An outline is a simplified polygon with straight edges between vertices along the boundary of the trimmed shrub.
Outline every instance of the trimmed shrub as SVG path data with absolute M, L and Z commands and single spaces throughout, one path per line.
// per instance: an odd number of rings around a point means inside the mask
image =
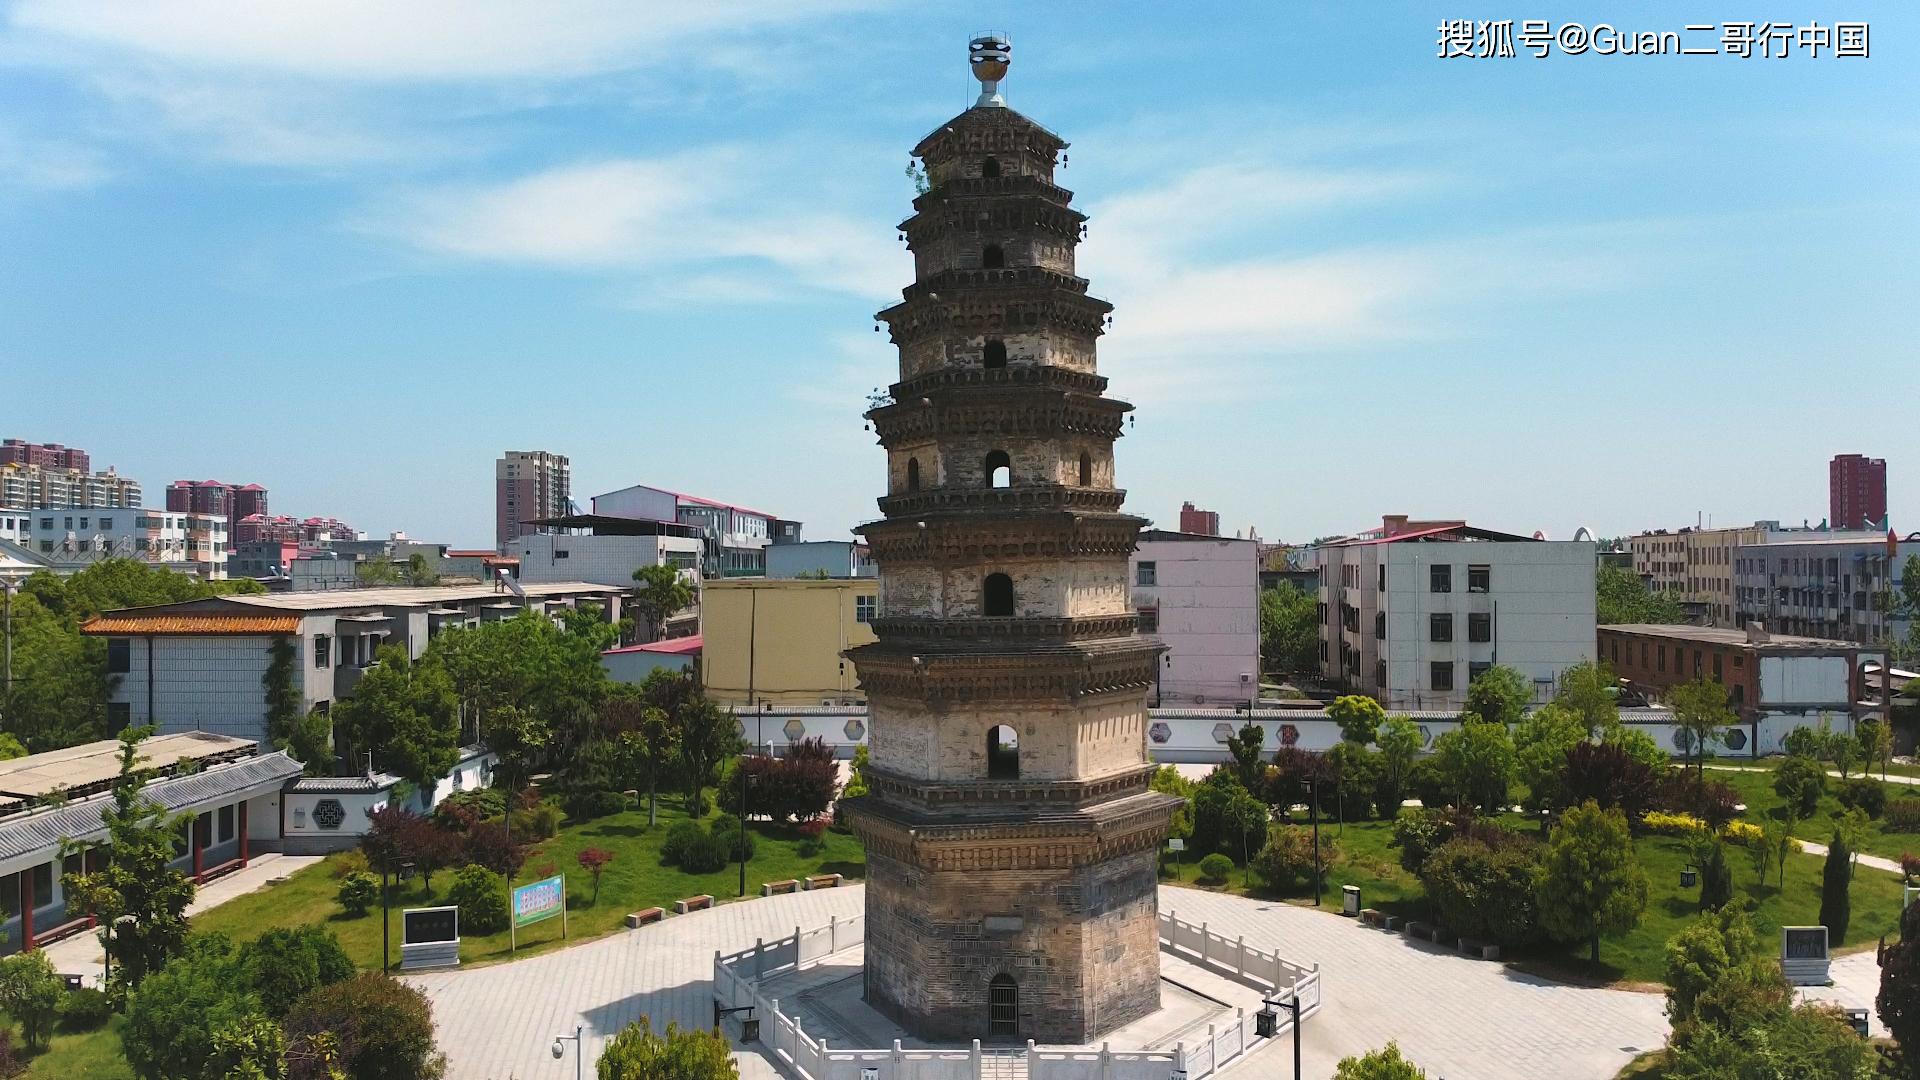
M 712 873 L 725 867 L 730 861 L 731 836 L 700 832 L 685 843 L 680 852 L 679 863 L 684 871 L 691 874 Z
M 1810 757 L 1795 755 L 1784 758 L 1775 766 L 1773 787 L 1776 793 L 1791 803 L 1802 818 L 1811 817 L 1817 810 L 1820 797 L 1825 792 L 1826 775 L 1818 761 Z
M 467 789 L 450 794 L 434 807 L 432 819 L 437 825 L 459 832 L 465 832 L 477 823 L 503 816 L 506 812 L 506 799 L 504 793 L 494 789 Z
M 1837 831 L 1831 841 L 1827 858 L 1823 868 L 1821 901 L 1819 923 L 1828 928 L 1830 945 L 1834 947 L 1844 944 L 1850 920 L 1850 897 L 1851 853 L 1843 837 Z
M 1849 809 L 1859 809 L 1865 812 L 1870 819 L 1883 817 L 1888 801 L 1887 789 L 1881 783 L 1867 778 L 1855 778 L 1840 783 L 1836 796 L 1841 805 Z
M 751 860 L 754 855 L 756 843 L 754 834 L 744 827 L 740 819 L 730 814 L 721 814 L 716 816 L 710 828 L 710 834 L 722 847 L 726 861 Z
M 1826 740 L 1823 733 L 1809 726 L 1802 725 L 1796 727 L 1783 738 L 1782 746 L 1784 753 L 1791 757 L 1800 757 L 1816 761 L 1826 749 Z
M 627 809 L 627 801 L 623 793 L 606 787 L 578 787 L 567 790 L 562 797 L 563 804 L 567 817 L 575 821 L 587 821 L 616 814 Z
M 67 993 L 58 1007 L 59 1023 L 62 1030 L 80 1032 L 95 1030 L 105 1025 L 113 1012 L 111 1000 L 103 991 L 84 987 Z
M 1701 884 L 1700 911 L 1719 911 L 1731 901 L 1733 893 L 1732 873 L 1726 861 L 1723 843 L 1714 842 L 1710 846 L 1700 869 Z
M 462 934 L 486 935 L 506 929 L 509 922 L 508 892 L 507 883 L 503 876 L 477 864 L 468 864 L 457 871 L 447 897 L 448 902 L 459 909 L 459 923 Z
M 1518 841 L 1497 849 L 1476 838 L 1461 836 L 1440 846 L 1424 862 L 1419 876 L 1440 922 L 1459 934 L 1511 946 L 1528 943 L 1541 936 L 1535 886 L 1540 864 L 1538 843 Z
M 342 1073 L 351 1080 L 438 1080 L 446 1074 L 445 1057 L 436 1051 L 430 1006 L 422 992 L 404 982 L 374 973 L 362 973 L 342 982 L 318 988 L 299 999 L 285 1021 L 289 1080 L 324 1080 Z M 330 1036 L 335 1066 L 331 1066 L 318 1051 L 322 1035 Z
M 1435 850 L 1450 839 L 1453 831 L 1451 815 L 1443 809 L 1427 807 L 1418 808 L 1404 807 L 1396 815 L 1392 829 L 1391 845 L 1400 848 L 1400 864 L 1403 869 L 1417 875 L 1426 858 Z
M 1670 813 L 1656 810 L 1647 812 L 1642 819 L 1642 826 L 1646 832 L 1660 835 L 1687 836 L 1703 831 L 1707 828 L 1704 822 L 1690 814 L 1684 813 Z
M 672 823 L 668 828 L 661 847 L 662 861 L 668 863 L 681 863 L 688 848 L 704 838 L 705 833 L 696 822 L 682 818 Z
M 348 874 L 342 881 L 335 897 L 348 916 L 357 918 L 366 915 L 369 908 L 378 898 L 378 881 L 370 872 L 356 871 Z
M 465 863 L 479 865 L 505 877 L 510 877 L 518 872 L 526 857 L 526 848 L 518 841 L 519 834 L 510 835 L 504 824 L 496 821 L 476 824 L 467 835 L 462 849 Z
M 1763 827 L 1754 823 L 1736 820 L 1728 823 L 1721 829 L 1720 835 L 1725 841 L 1744 847 L 1748 847 L 1765 841 L 1765 831 Z
M 509 817 L 514 836 L 532 839 L 547 839 L 556 835 L 561 825 L 562 815 L 560 808 L 549 802 L 542 801 L 531 807 L 515 810 Z
M 1900 797 L 1887 802 L 1883 815 L 1883 826 L 1892 831 L 1920 831 L 1920 798 L 1908 797 Z
M 355 967 L 332 932 L 319 926 L 310 925 L 297 928 L 273 928 L 240 950 L 241 971 L 258 994 L 267 1014 L 277 1021 L 285 1016 L 298 998 L 318 987 L 342 981 L 355 974 Z
M 1270 828 L 1267 842 L 1253 858 L 1251 868 L 1275 891 L 1288 892 L 1296 888 L 1311 885 L 1315 874 L 1315 849 L 1311 830 L 1300 827 L 1277 826 Z M 1319 870 L 1322 881 L 1337 857 L 1336 845 L 1331 835 L 1323 835 L 1319 843 Z
M 334 854 L 328 861 L 331 875 L 337 880 L 342 879 L 355 872 L 370 872 L 371 867 L 367 855 L 358 848 Z
M 1920 856 L 1910 852 L 1903 852 L 1899 860 L 1904 876 L 1910 879 L 1920 876 Z
M 1200 880 L 1212 884 L 1224 883 L 1233 870 L 1233 861 L 1225 855 L 1216 852 L 1205 856 L 1199 863 Z

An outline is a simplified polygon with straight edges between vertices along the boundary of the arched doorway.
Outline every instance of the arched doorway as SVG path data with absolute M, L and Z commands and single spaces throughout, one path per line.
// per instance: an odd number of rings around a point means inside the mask
M 999 974 L 991 980 L 989 988 L 989 1037 L 996 1040 L 1019 1038 L 1019 1015 L 1018 986 L 1009 975 Z
M 1092 460 L 1089 453 L 1083 451 L 1079 459 L 1079 485 L 1083 487 L 1091 487 L 1093 480 L 1093 471 Z
M 1005 344 L 1002 340 L 996 338 L 986 340 L 983 350 L 983 366 L 988 369 L 998 369 L 1007 367 L 1007 352 Z
M 917 456 L 909 459 L 906 471 L 906 491 L 911 492 L 917 492 L 920 488 L 920 468 Z
M 1015 601 L 1013 585 L 1010 576 L 1004 573 L 995 573 L 987 576 L 983 582 L 982 603 L 981 608 L 982 614 L 988 617 L 1012 617 L 1015 612 Z
M 998 245 L 989 244 L 984 247 L 982 253 L 982 269 L 999 269 L 1005 266 L 1003 249 Z
M 1011 486 L 1010 456 L 1004 450 L 995 450 L 986 455 L 983 464 L 983 470 L 991 488 L 1006 488 Z
M 997 159 L 993 157 L 987 157 L 982 161 L 981 172 L 982 178 L 997 178 L 1001 176 L 1001 167 Z
M 989 729 L 987 736 L 987 752 L 988 778 L 992 780 L 1011 780 L 1019 778 L 1019 752 L 1017 732 L 1009 725 L 998 725 Z

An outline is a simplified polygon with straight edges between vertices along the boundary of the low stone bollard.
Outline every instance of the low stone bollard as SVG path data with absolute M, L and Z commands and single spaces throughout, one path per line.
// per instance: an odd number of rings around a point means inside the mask
M 1500 960 L 1500 946 L 1464 937 L 1459 939 L 1458 948 L 1464 954 L 1484 960 Z
M 778 881 L 774 881 L 763 883 L 760 895 L 764 897 L 779 894 L 792 893 L 798 891 L 799 885 L 798 879 L 786 879 Z
M 844 881 L 843 875 L 838 873 L 819 875 L 811 875 L 806 878 L 804 888 L 808 890 L 839 887 Z
M 661 907 L 651 907 L 628 914 L 625 918 L 625 924 L 627 928 L 636 928 L 663 920 L 665 912 Z
M 693 911 L 710 908 L 713 904 L 714 899 L 711 894 L 702 894 L 675 901 L 674 906 L 675 913 L 684 914 Z
M 1407 936 L 1424 940 L 1433 940 L 1433 928 L 1428 924 L 1415 920 L 1405 922 L 1404 931 Z
M 1452 931 L 1444 927 L 1436 926 L 1433 930 L 1432 940 L 1437 944 L 1445 946 L 1455 946 L 1459 937 Z
M 1390 932 L 1399 932 L 1403 927 L 1406 921 L 1403 916 L 1393 915 L 1389 914 L 1384 917 L 1384 929 Z
M 1384 925 L 1384 916 L 1378 909 L 1364 908 L 1358 913 L 1361 923 L 1368 926 L 1379 927 Z

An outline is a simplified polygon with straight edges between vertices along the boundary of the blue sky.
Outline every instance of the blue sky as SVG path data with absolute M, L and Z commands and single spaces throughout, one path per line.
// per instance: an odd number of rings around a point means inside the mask
M 962 16 L 917 5 L 806 0 L 665 5 L 607 2 L 217 3 L 210 0 L 0 0 L 0 434 L 81 446 L 159 492 L 170 479 L 213 476 L 269 486 L 274 508 L 464 545 L 491 543 L 493 457 L 509 446 L 569 453 L 579 497 L 640 481 L 799 516 L 819 539 L 873 516 L 883 457 L 859 421 L 867 390 L 894 381 L 894 355 L 870 318 L 910 279 L 894 226 L 908 211 L 907 148 L 973 99 L 964 42 L 982 27 L 1015 40 L 1009 102 L 1072 141 L 1061 179 L 1092 218 L 1080 270 L 1117 309 L 1100 361 L 1139 419 L 1118 450 L 1130 509 L 1171 525 L 1184 498 L 1276 539 L 1353 530 L 1395 511 L 1564 536 L 1583 523 L 1607 534 L 1688 523 L 1824 517 L 1828 456 L 1850 450 L 1888 458 L 1895 526 L 1920 529 L 1920 428 L 1914 416 L 1920 18 L 1910 4 L 1796 2 L 1758 13 L 1736 5 L 1624 3 L 1439 9 L 1429 4 L 974 5 Z M 1870 20 L 1870 60 L 1669 57 L 1435 58 L 1439 16 L 1605 22 L 1627 29 L 1677 30 L 1688 19 Z

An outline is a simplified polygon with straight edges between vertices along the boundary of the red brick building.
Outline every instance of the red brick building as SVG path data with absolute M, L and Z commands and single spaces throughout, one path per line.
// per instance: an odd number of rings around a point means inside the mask
M 1705 676 L 1727 685 L 1730 704 L 1744 721 L 1770 714 L 1798 713 L 1810 716 L 1831 712 L 1836 718 L 1854 715 L 1865 692 L 1858 644 L 1835 640 L 1686 625 L 1623 624 L 1598 626 L 1598 659 L 1611 666 L 1618 677 L 1651 700 L 1659 700 L 1673 687 Z
M 1886 460 L 1855 454 L 1843 454 L 1834 456 L 1830 464 L 1830 527 L 1834 529 L 1887 528 Z

